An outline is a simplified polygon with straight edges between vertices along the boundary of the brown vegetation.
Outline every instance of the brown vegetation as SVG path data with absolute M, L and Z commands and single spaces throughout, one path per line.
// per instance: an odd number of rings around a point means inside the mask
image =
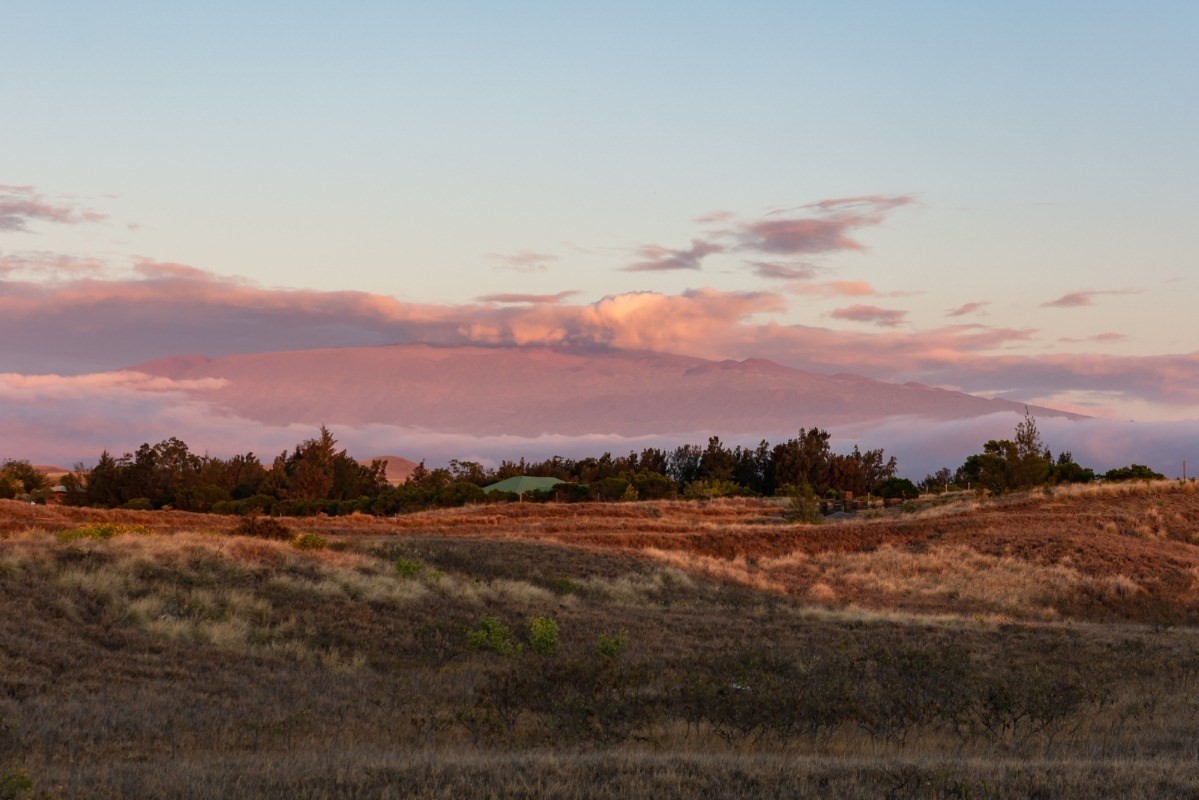
M 1194 618 L 1199 549 L 1189 541 L 1199 519 L 1199 493 L 1177 483 L 988 500 L 971 497 L 872 519 L 812 526 L 788 524 L 785 503 L 760 500 L 573 505 L 495 505 L 385 519 L 357 516 L 288 520 L 292 539 L 235 534 L 238 519 L 174 512 L 110 511 L 0 503 L 0 776 L 19 768 L 52 797 L 698 796 L 988 797 L 1192 796 L 1195 792 L 1199 632 L 1185 624 Z M 552 619 L 560 632 L 555 649 L 534 645 L 533 620 Z M 303 547 L 301 536 L 319 536 L 328 547 Z

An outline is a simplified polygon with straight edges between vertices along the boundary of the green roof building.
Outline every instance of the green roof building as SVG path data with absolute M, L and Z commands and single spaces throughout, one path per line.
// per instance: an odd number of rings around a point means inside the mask
M 534 491 L 551 489 L 565 482 L 556 478 L 520 476 L 514 476 L 482 488 L 485 493 L 496 491 L 514 493 L 523 497 L 524 493 Z

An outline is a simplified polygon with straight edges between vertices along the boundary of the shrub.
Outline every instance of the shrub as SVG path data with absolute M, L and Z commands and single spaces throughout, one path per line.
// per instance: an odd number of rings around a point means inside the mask
M 491 650 L 503 656 L 517 656 L 521 651 L 521 647 L 515 640 L 511 630 L 496 618 L 491 616 L 485 616 L 480 620 L 478 629 L 467 633 L 467 643 L 472 647 Z
M 894 477 L 890 477 L 880 482 L 875 488 L 873 493 L 879 497 L 886 499 L 916 499 L 919 495 L 919 489 L 909 479 Z
M 33 784 L 24 770 L 17 769 L 0 771 L 0 800 L 21 800 L 34 797 L 32 794 Z
M 98 540 L 106 540 L 119 535 L 150 535 L 152 531 L 144 526 L 114 523 L 98 523 L 61 531 L 57 535 L 60 541 L 73 541 L 85 539 Z
M 1137 480 L 1163 480 L 1165 476 L 1144 465 L 1134 463 L 1124 467 L 1108 470 L 1103 476 L 1106 481 L 1119 482 Z
M 277 519 L 270 517 L 262 517 L 255 514 L 249 514 L 241 519 L 232 532 L 237 535 L 276 540 L 291 540 L 291 531 Z
M 124 510 L 153 510 L 153 505 L 150 499 L 143 497 L 131 499 L 118 507 Z
M 806 483 L 800 486 L 789 488 L 790 500 L 786 514 L 787 518 L 793 522 L 807 524 L 815 524 L 821 522 L 822 518 L 820 511 L 820 504 L 812 487 Z
M 627 631 L 622 630 L 618 633 L 611 636 L 601 633 L 595 648 L 595 654 L 611 659 L 615 659 L 623 652 L 627 645 Z
M 568 577 L 561 577 L 551 581 L 550 587 L 553 592 L 559 595 L 571 595 L 580 591 L 581 587 L 579 583 Z
M 413 578 L 419 575 L 424 569 L 424 565 L 419 561 L 400 558 L 395 561 L 395 568 L 401 577 L 408 578 Z
M 529 640 L 532 650 L 539 655 L 546 656 L 552 656 L 557 652 L 559 645 L 559 626 L 553 618 L 548 616 L 539 616 L 532 619 L 529 623 Z
M 328 547 L 328 541 L 326 537 L 316 533 L 305 533 L 295 537 L 292 541 L 293 546 L 299 549 L 311 550 L 316 549 L 324 549 Z

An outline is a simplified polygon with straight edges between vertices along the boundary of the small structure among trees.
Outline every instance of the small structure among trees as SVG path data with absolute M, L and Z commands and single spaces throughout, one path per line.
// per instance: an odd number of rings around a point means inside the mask
M 565 482 L 557 478 L 546 477 L 514 476 L 483 487 L 483 493 L 499 492 L 516 494 L 521 499 L 526 492 L 539 491 L 548 491 Z

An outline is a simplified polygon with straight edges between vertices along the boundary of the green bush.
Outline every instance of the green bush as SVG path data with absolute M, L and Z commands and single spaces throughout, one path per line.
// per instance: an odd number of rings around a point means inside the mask
M 559 626 L 553 618 L 548 616 L 539 616 L 532 619 L 529 623 L 529 641 L 532 650 L 539 655 L 546 656 L 552 656 L 557 652 L 559 645 Z
M 1162 480 L 1166 477 L 1145 465 L 1135 463 L 1124 467 L 1109 470 L 1102 476 L 1106 481 L 1119 482 L 1137 480 Z
M 595 648 L 595 654 L 611 659 L 615 659 L 623 652 L 627 645 L 627 631 L 622 630 L 618 633 L 610 636 L 601 632 Z
M 328 541 L 326 537 L 316 533 L 307 533 L 296 536 L 291 543 L 297 548 L 307 550 L 324 549 L 328 547 Z
M 24 770 L 10 770 L 0 771 L 0 800 L 22 800 L 33 797 L 32 793 L 33 785 L 27 774 Z
M 154 506 L 150 499 L 143 497 L 130 499 L 119 507 L 124 510 L 153 510 Z
M 579 592 L 582 587 L 579 583 L 568 577 L 561 577 L 551 581 L 550 589 L 558 595 L 571 595 Z
M 892 477 L 880 482 L 875 488 L 873 493 L 879 497 L 886 499 L 916 499 L 919 495 L 919 488 L 908 479 Z
M 802 485 L 786 487 L 785 491 L 791 498 L 785 515 L 790 521 L 803 524 L 816 524 L 822 521 L 819 501 L 813 488 L 806 483 Z
M 400 558 L 395 561 L 395 568 L 401 577 L 408 578 L 413 578 L 418 576 L 425 568 L 423 564 L 419 561 Z
M 503 656 L 517 656 L 521 651 L 521 646 L 515 640 L 511 630 L 496 618 L 491 616 L 485 616 L 480 620 L 478 629 L 467 633 L 467 643 L 472 647 L 491 650 Z

